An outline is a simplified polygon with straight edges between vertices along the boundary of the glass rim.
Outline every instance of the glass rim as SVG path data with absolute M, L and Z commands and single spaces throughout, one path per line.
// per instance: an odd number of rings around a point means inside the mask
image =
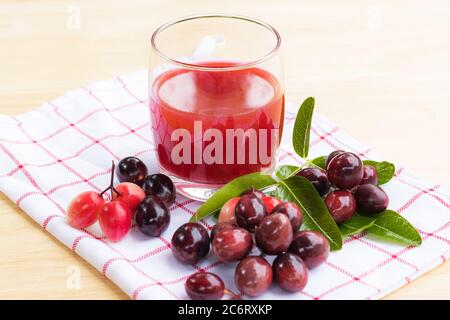
M 279 50 L 281 43 L 281 37 L 277 30 L 269 24 L 263 21 L 243 15 L 219 14 L 204 14 L 202 15 L 193 15 L 184 17 L 170 21 L 158 27 L 153 33 L 151 39 L 151 45 L 154 52 L 163 59 L 171 63 L 182 67 L 188 69 L 206 71 L 227 71 L 240 70 L 250 68 L 262 63 L 273 57 Z M 189 63 L 181 61 L 171 57 L 159 50 L 155 42 L 158 35 L 171 26 L 187 21 L 199 19 L 203 19 L 205 18 L 221 18 L 242 20 L 260 25 L 270 31 L 276 38 L 276 45 L 267 53 L 260 58 L 234 66 L 218 67 L 209 67 L 198 65 L 194 63 Z

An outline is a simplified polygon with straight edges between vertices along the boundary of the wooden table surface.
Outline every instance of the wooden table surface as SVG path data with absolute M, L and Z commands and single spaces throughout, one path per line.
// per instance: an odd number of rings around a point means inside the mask
M 25 1 L 2 0 L 0 4 L 0 113 L 16 114 L 30 110 L 46 101 L 87 83 L 147 67 L 151 32 L 161 23 L 185 15 L 213 12 L 237 13 L 253 16 L 267 21 L 279 30 L 283 39 L 287 99 L 300 102 L 305 96 L 316 96 L 318 110 L 354 136 L 392 161 L 404 165 L 424 179 L 441 184 L 450 184 L 449 147 L 450 95 L 450 2 L 446 0 L 397 0 L 285 1 L 237 0 L 217 1 L 181 0 L 65 1 L 57 0 Z M 0 298 L 66 299 L 123 299 L 127 298 L 115 285 L 53 238 L 5 197 L 0 195 Z M 438 268 L 387 297 L 391 299 L 418 298 L 450 298 L 450 262 Z M 81 279 L 80 288 L 69 285 L 77 273 Z

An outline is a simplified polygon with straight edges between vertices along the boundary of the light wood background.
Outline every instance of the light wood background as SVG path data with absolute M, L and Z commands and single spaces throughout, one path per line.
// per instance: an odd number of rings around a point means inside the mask
M 352 0 L 330 1 L 240 0 L 213 1 L 185 0 L 69 1 L 53 0 L 25 1 L 1 0 L 0 5 L 0 113 L 15 114 L 27 111 L 67 91 L 97 80 L 147 67 L 150 34 L 161 23 L 185 15 L 213 12 L 239 13 L 260 18 L 274 25 L 282 35 L 285 61 L 287 98 L 291 101 L 300 101 L 309 94 L 316 97 L 318 110 L 354 136 L 385 156 L 389 160 L 404 165 L 426 180 L 448 185 L 450 181 L 449 155 L 450 87 L 450 2 L 446 0 Z M 122 299 L 127 298 L 118 288 L 53 238 L 1 194 L 0 199 L 0 298 L 51 298 Z M 450 298 L 450 262 L 440 267 L 392 294 L 387 298 Z M 81 289 L 69 288 L 67 282 L 74 269 L 81 271 Z

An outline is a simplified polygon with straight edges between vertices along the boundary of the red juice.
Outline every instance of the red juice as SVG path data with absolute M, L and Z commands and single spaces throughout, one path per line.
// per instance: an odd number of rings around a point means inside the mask
M 271 73 L 256 67 L 237 70 L 223 70 L 219 68 L 237 66 L 236 62 L 203 62 L 202 67 L 217 68 L 217 71 L 203 70 L 173 69 L 160 74 L 153 83 L 151 90 L 150 107 L 154 140 L 160 165 L 163 171 L 187 181 L 212 184 L 223 184 L 239 176 L 253 172 L 267 171 L 273 167 L 275 154 L 282 133 L 284 114 L 284 95 L 281 85 Z M 173 138 L 180 129 L 192 137 L 183 142 L 186 147 L 181 150 L 176 146 L 182 140 Z M 229 139 L 227 134 L 237 132 L 236 129 L 249 133 L 254 129 L 255 135 L 246 135 L 240 141 L 237 136 Z M 181 164 L 173 154 L 177 154 L 184 159 Z M 213 141 L 216 148 L 211 152 Z M 221 144 L 219 140 L 221 134 L 223 139 Z M 260 153 L 266 154 L 265 160 Z M 208 145 L 210 153 L 207 158 Z M 215 160 L 207 160 L 213 156 Z M 277 132 L 277 137 L 271 134 Z M 176 149 L 180 153 L 173 153 Z

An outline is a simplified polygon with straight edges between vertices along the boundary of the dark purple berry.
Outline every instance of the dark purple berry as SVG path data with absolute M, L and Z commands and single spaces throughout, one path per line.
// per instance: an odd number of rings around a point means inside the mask
M 260 199 L 261 199 L 266 196 L 265 195 L 263 192 L 257 189 L 252 188 L 245 191 L 240 194 L 241 197 L 245 195 L 252 195 L 258 197 Z
M 356 202 L 351 192 L 344 190 L 337 190 L 328 194 L 325 200 L 325 203 L 328 208 L 331 215 L 335 221 L 335 222 L 339 224 L 349 220 L 352 217 L 356 210 Z
M 363 167 L 363 171 L 364 171 L 362 180 L 360 184 L 370 184 L 377 185 L 378 183 L 378 177 L 376 168 L 370 165 L 364 165 Z
M 154 195 L 160 198 L 169 206 L 174 203 L 176 196 L 176 190 L 174 185 L 171 179 L 167 176 L 163 174 L 153 174 L 146 177 L 145 178 L 142 183 L 142 188 L 147 196 Z
M 237 261 L 242 259 L 248 255 L 253 246 L 253 239 L 250 233 L 245 229 L 237 227 L 220 230 L 217 234 L 216 234 L 212 243 L 212 247 L 213 251 L 219 260 L 224 262 L 228 262 Z
M 360 183 L 363 177 L 363 167 L 362 163 L 360 159 L 355 153 L 345 152 L 334 157 L 330 162 L 327 167 L 328 178 L 330 182 L 340 189 L 350 189 L 354 187 Z
M 299 256 L 305 263 L 308 268 L 312 269 L 316 267 L 325 262 L 329 254 L 330 248 L 329 242 L 321 233 L 314 231 L 298 231 L 294 236 L 290 247 L 289 248 L 289 252 L 293 253 Z
M 256 227 L 260 224 L 264 217 L 268 215 L 268 213 L 263 201 L 256 196 L 252 194 L 248 194 L 241 197 L 236 205 L 235 212 L 236 221 L 239 226 L 244 228 L 250 231 L 250 232 L 254 231 Z
M 176 259 L 187 264 L 194 264 L 206 257 L 210 249 L 210 241 L 207 230 L 199 223 L 186 223 L 178 228 L 173 235 L 171 243 L 172 245 L 172 252 Z
M 300 176 L 302 176 L 309 180 L 313 185 L 321 197 L 322 196 L 323 196 L 330 190 L 331 184 L 327 176 L 327 172 L 325 170 L 318 168 L 305 168 L 300 171 L 295 175 Z
M 251 297 L 255 297 L 260 295 L 267 291 L 270 286 L 272 282 L 273 277 L 273 273 L 272 268 L 268 262 L 263 258 L 259 256 L 250 256 L 240 261 L 235 271 L 235 283 L 238 289 L 245 294 Z
M 188 277 L 185 283 L 185 288 L 186 292 L 191 299 L 196 300 L 218 300 L 222 298 L 224 294 L 225 288 L 224 282 L 222 280 L 219 276 L 213 273 L 207 272 L 197 272 Z
M 116 174 L 120 182 L 129 182 L 137 184 L 140 184 L 145 177 L 147 176 L 148 170 L 146 166 L 139 158 L 135 157 L 129 157 L 122 159 L 119 163 L 116 168 Z
M 276 255 L 286 251 L 289 247 L 292 241 L 293 235 L 293 231 L 291 223 L 287 215 L 280 213 L 276 213 L 265 217 L 257 229 L 256 228 L 255 239 L 257 245 L 264 254 Z
M 280 213 L 287 215 L 291 223 L 294 232 L 298 230 L 300 227 L 302 223 L 302 211 L 300 207 L 294 203 L 292 202 L 283 202 L 275 207 L 271 212 L 271 214 Z
M 387 194 L 379 187 L 371 184 L 364 184 L 357 187 L 354 195 L 356 202 L 357 206 L 357 210 L 364 213 L 373 214 L 378 213 L 384 211 L 388 207 L 389 201 Z
M 306 285 L 308 281 L 308 271 L 307 267 L 300 257 L 295 254 L 287 252 L 280 255 L 274 260 L 273 265 L 273 276 L 275 280 L 282 289 L 292 292 L 297 292 L 303 290 Z
M 166 205 L 162 200 L 157 197 L 147 197 L 137 206 L 135 218 L 138 228 L 141 232 L 149 236 L 156 237 L 160 236 L 162 232 L 166 230 L 170 222 L 170 216 L 169 211 Z
M 228 222 L 220 222 L 216 224 L 215 224 L 212 229 L 210 235 L 211 242 L 213 241 L 216 234 L 223 230 L 228 229 L 235 228 L 236 226 L 235 224 Z
M 328 167 L 329 162 L 336 156 L 341 154 L 345 152 L 346 151 L 340 150 L 336 150 L 332 152 L 331 152 L 328 156 L 326 160 L 326 167 Z

